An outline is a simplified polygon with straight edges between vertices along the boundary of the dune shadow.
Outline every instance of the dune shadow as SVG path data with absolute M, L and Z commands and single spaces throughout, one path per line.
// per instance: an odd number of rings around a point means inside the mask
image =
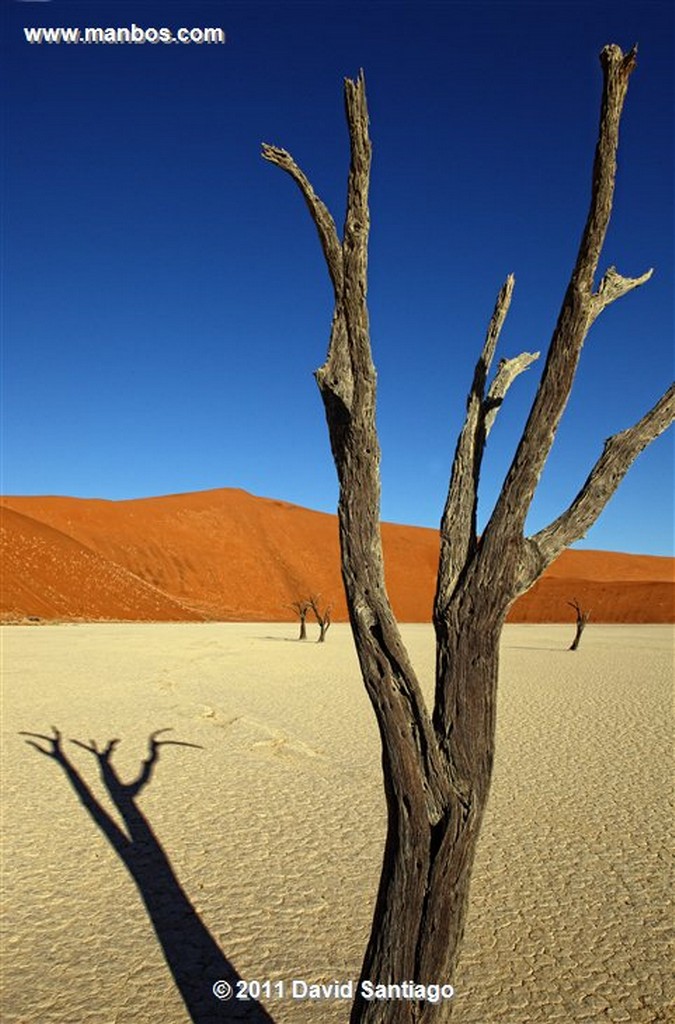
M 123 829 L 99 802 L 63 750 L 61 733 L 54 726 L 52 735 L 22 732 L 31 747 L 59 764 L 82 804 L 120 858 L 135 883 L 150 918 L 168 966 L 193 1024 L 211 1024 L 217 1022 L 246 1022 L 250 1024 L 274 1024 L 273 1019 L 260 1003 L 252 999 L 241 1001 L 234 998 L 219 1000 L 214 993 L 214 984 L 226 982 L 235 994 L 240 977 L 200 918 L 177 878 L 166 854 L 136 802 L 136 798 L 150 782 L 158 761 L 161 746 L 171 745 L 196 748 L 195 744 L 157 738 L 164 730 L 159 730 L 150 735 L 148 754 L 136 779 L 128 784 L 121 781 L 112 763 L 112 756 L 120 741 L 112 739 L 101 750 L 95 742 L 70 741 L 92 754 L 98 761 L 101 780 L 124 824 Z

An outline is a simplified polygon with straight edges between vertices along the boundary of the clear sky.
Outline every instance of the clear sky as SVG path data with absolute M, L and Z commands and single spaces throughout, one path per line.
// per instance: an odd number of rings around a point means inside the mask
M 379 374 L 379 424 L 382 449 L 383 519 L 436 527 L 468 389 L 498 288 L 511 271 L 517 286 L 497 357 L 547 348 L 586 216 L 601 89 L 598 53 L 606 42 L 640 46 L 623 121 L 615 211 L 602 263 L 633 277 L 654 266 L 653 280 L 608 308 L 589 335 L 573 395 L 528 522 L 529 532 L 543 526 L 572 500 L 609 435 L 636 421 L 668 386 L 673 374 L 673 10 L 670 2 L 282 2 L 87 2 L 2 0 L 4 22 L 3 493 L 127 498 L 231 486 L 333 513 L 338 495 L 321 401 L 312 374 L 325 358 L 332 308 L 329 282 L 315 230 L 295 184 L 259 155 L 262 140 L 288 148 L 342 225 L 348 159 L 341 82 L 365 68 L 374 152 L 371 192 L 370 305 L 373 347 Z M 641 456 L 583 546 L 670 555 L 673 545 L 673 432 Z M 23 26 L 132 26 L 224 28 L 226 45 L 29 45 Z M 489 440 L 481 494 L 481 523 L 491 509 L 536 388 L 540 367 L 537 363 L 514 384 Z

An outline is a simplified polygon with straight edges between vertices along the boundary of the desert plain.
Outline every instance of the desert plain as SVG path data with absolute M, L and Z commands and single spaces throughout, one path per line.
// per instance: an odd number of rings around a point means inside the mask
M 385 823 L 377 727 L 361 682 L 349 627 L 335 622 L 325 644 L 297 641 L 293 622 L 17 624 L 4 629 L 2 743 L 4 954 L 1 1019 L 9 1024 L 144 1024 L 247 1020 L 294 1024 L 347 1024 L 349 1000 L 291 998 L 291 981 L 356 983 L 369 930 L 381 859 Z M 574 628 L 569 624 L 508 624 L 503 633 L 495 773 L 472 884 L 471 909 L 455 988 L 453 1021 L 462 1024 L 547 1024 L 551 1022 L 663 1022 L 675 1019 L 670 984 L 673 640 L 669 624 L 589 624 L 578 652 L 567 651 Z M 262 1008 L 212 996 L 213 972 L 223 979 L 269 981 L 273 987 Z M 434 648 L 431 626 L 412 623 L 401 628 L 426 693 L 433 678 Z M 39 752 L 21 732 L 51 735 L 51 726 L 61 729 L 67 765 Z M 167 961 L 194 971 L 190 1010 L 184 1001 Z M 157 759 L 147 762 L 150 737 L 157 739 L 179 741 L 156 749 Z M 33 740 L 47 752 L 50 740 Z

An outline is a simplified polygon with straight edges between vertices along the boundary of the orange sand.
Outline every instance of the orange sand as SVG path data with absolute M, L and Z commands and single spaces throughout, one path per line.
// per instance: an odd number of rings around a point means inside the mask
M 8 497 L 1 499 L 3 576 L 0 612 L 6 621 L 34 616 L 48 620 L 103 619 L 157 621 L 185 620 L 280 621 L 291 619 L 290 603 L 313 591 L 332 604 L 334 620 L 347 619 L 340 575 L 336 517 L 230 488 L 154 498 L 124 501 L 54 497 Z M 566 551 L 532 590 L 512 608 L 510 622 L 573 621 L 575 612 L 566 603 L 574 598 L 591 611 L 593 622 L 671 622 L 675 620 L 673 559 L 589 551 Z M 388 587 L 395 612 L 400 621 L 422 622 L 430 620 L 438 553 L 437 530 L 382 524 Z

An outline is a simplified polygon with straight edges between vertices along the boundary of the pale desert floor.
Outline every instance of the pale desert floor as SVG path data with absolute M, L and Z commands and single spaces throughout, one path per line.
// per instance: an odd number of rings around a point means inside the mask
M 111 814 L 93 754 L 65 740 L 121 740 L 111 761 L 127 783 L 136 777 L 152 731 L 171 727 L 164 736 L 202 747 L 163 746 L 153 775 L 136 800 L 195 910 L 233 968 L 246 980 L 356 981 L 369 927 L 380 862 L 384 825 L 377 730 L 359 675 L 348 626 L 333 625 L 325 645 L 294 643 L 295 625 L 226 624 L 12 626 L 4 631 L 4 688 L 2 704 L 4 909 L 2 1019 L 7 1024 L 172 1024 L 234 1020 L 232 1005 L 206 995 L 208 1011 L 190 1016 L 172 979 L 146 909 L 126 868 L 59 766 L 27 745 L 19 730 L 47 733 L 52 723 L 63 730 L 64 752 Z M 673 657 L 670 626 L 589 626 L 578 653 L 567 652 L 572 626 L 508 626 L 503 636 L 496 771 L 473 881 L 471 910 L 457 984 L 453 1024 L 675 1021 L 667 985 L 672 915 L 670 876 Z M 347 1001 L 301 1002 L 287 998 L 263 1001 L 275 1024 L 347 1024 Z M 402 627 L 424 684 L 431 680 L 434 654 L 431 627 Z M 176 909 L 167 895 L 164 922 Z

